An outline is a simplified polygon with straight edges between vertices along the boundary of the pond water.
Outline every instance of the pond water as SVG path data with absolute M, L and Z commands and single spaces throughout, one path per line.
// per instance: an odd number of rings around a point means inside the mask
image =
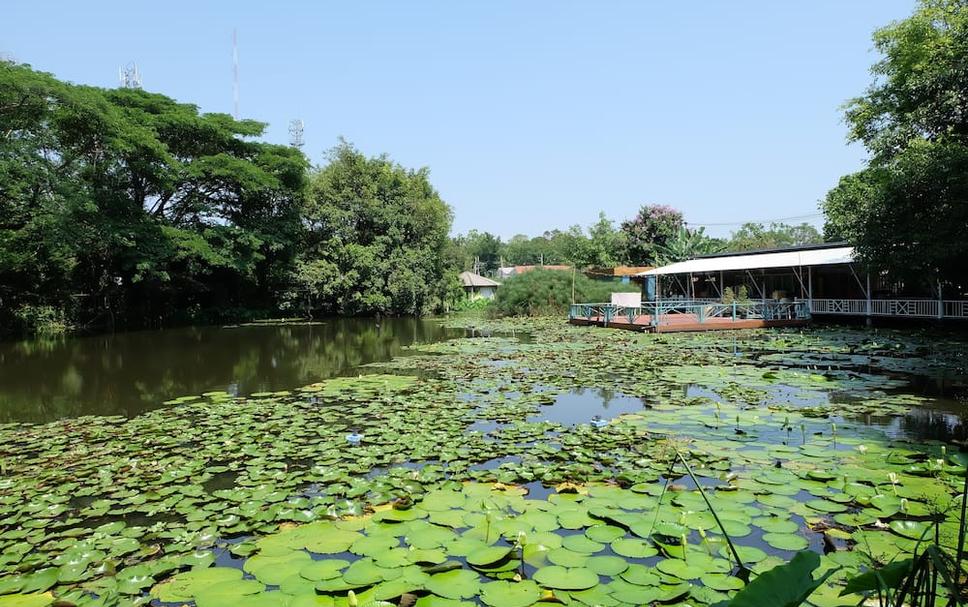
M 837 596 L 848 577 L 910 553 L 931 517 L 940 516 L 940 538 L 949 547 L 958 528 L 952 512 L 965 475 L 965 379 L 968 344 L 915 332 L 874 332 L 824 329 L 660 336 L 571 327 L 559 321 L 518 320 L 514 334 L 498 321 L 482 330 L 447 329 L 434 321 L 333 321 L 320 325 L 192 329 L 0 346 L 0 393 L 7 420 L 52 422 L 0 424 L 0 593 L 51 589 L 85 607 L 101 592 L 119 592 L 125 607 L 140 601 L 235 607 L 349 605 L 348 590 L 358 591 L 361 605 L 385 596 L 398 606 L 407 590 L 422 597 L 419 607 L 455 597 L 475 606 L 531 605 L 545 591 L 578 605 L 715 605 L 738 588 L 737 559 L 760 574 L 806 550 L 840 572 L 818 591 L 827 606 L 846 604 Z M 351 446 L 346 435 L 359 431 L 365 439 Z
M 0 422 L 19 421 L 41 422 L 85 415 L 122 415 L 130 417 L 162 405 L 163 401 L 183 395 L 217 391 L 240 394 L 292 388 L 351 372 L 360 365 L 391 359 L 412 343 L 430 343 L 464 334 L 464 331 L 446 329 L 438 322 L 408 318 L 354 319 L 328 319 L 312 324 L 259 324 L 225 327 L 192 327 L 45 340 L 0 342 Z

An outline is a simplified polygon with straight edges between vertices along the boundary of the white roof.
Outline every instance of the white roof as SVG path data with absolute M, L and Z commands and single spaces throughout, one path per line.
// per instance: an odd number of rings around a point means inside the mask
M 471 272 L 466 271 L 459 274 L 459 279 L 464 287 L 495 287 L 500 286 L 500 283 L 495 281 Z
M 854 248 L 849 246 L 838 247 L 744 254 L 697 258 L 652 269 L 637 275 L 642 276 L 744 270 L 790 267 L 814 266 L 850 263 L 854 261 Z

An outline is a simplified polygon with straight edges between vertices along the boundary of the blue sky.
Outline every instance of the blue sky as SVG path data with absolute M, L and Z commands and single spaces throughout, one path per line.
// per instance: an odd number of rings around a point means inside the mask
M 911 13 L 915 0 L 818 0 L 797 3 L 772 0 L 681 2 L 464 1 L 240 2 L 55 2 L 6 0 L 0 26 L 0 53 L 73 82 L 116 87 L 118 65 L 136 60 L 146 88 L 198 105 L 204 111 L 232 112 L 232 29 L 239 31 L 241 115 L 269 122 L 266 139 L 285 144 L 289 119 L 304 119 L 307 155 L 318 164 L 341 135 L 368 154 L 386 153 L 407 167 L 429 166 L 433 183 L 455 210 L 455 233 L 475 228 L 506 236 L 594 222 L 600 209 L 617 221 L 632 215 L 643 202 L 675 205 L 692 224 L 718 224 L 812 215 L 807 220 L 820 225 L 817 203 L 841 175 L 861 167 L 864 149 L 847 145 L 839 105 L 871 84 L 872 30 Z M 710 234 L 726 235 L 735 225 L 708 225 Z

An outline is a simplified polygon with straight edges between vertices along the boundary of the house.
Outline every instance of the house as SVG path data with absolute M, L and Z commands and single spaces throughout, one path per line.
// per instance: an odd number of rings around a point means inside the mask
M 583 273 L 590 278 L 600 280 L 617 280 L 624 284 L 628 284 L 632 279 L 637 277 L 642 273 L 653 269 L 653 266 L 616 266 L 607 268 L 597 267 L 589 269 Z
M 468 271 L 459 274 L 459 278 L 461 282 L 466 295 L 471 299 L 494 299 L 496 292 L 501 283 Z

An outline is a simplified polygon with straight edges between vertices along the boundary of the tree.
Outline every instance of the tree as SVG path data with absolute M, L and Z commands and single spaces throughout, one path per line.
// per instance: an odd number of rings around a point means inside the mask
M 633 219 L 623 222 L 620 228 L 625 236 L 628 261 L 634 265 L 657 265 L 657 250 L 684 225 L 683 216 L 680 212 L 668 206 L 662 205 L 644 205 Z
M 968 284 L 968 273 L 962 261 L 968 249 L 968 178 L 968 45 L 968 4 L 963 0 L 922 0 L 911 17 L 876 31 L 873 43 L 883 57 L 871 68 L 876 80 L 864 95 L 850 101 L 845 108 L 850 140 L 863 143 L 871 153 L 868 168 L 843 178 L 824 200 L 827 238 L 848 238 L 862 259 L 875 269 L 888 269 L 898 276 Z
M 463 245 L 469 258 L 470 265 L 464 269 L 476 269 L 478 273 L 487 274 L 495 272 L 500 264 L 503 244 L 500 238 L 488 232 L 481 232 L 471 229 L 463 239 Z
M 141 325 L 172 318 L 177 313 L 194 316 L 241 307 L 272 307 L 295 251 L 292 244 L 301 228 L 298 213 L 305 181 L 306 159 L 296 150 L 253 140 L 263 133 L 264 124 L 220 114 L 200 114 L 195 106 L 142 90 L 113 90 L 68 84 L 23 65 L 0 61 L 0 325 L 10 327 L 10 317 L 34 317 L 29 309 L 50 307 L 62 311 L 72 322 Z
M 704 228 L 700 227 L 694 231 L 682 226 L 672 237 L 667 239 L 665 243 L 657 248 L 657 262 L 663 265 L 683 261 L 702 255 L 709 255 L 721 252 L 726 248 L 725 242 L 720 239 L 711 238 L 705 234 Z
M 738 251 L 779 248 L 820 243 L 823 242 L 823 237 L 815 227 L 807 223 L 802 223 L 798 225 L 790 225 L 782 223 L 772 223 L 767 226 L 760 223 L 748 222 L 732 233 L 727 246 L 729 250 Z
M 589 228 L 589 249 L 590 265 L 603 268 L 610 268 L 620 264 L 623 260 L 625 249 L 625 233 L 615 229 L 613 223 L 606 217 L 604 212 L 600 212 L 598 221 Z
M 330 163 L 312 175 L 311 190 L 302 213 L 307 231 L 294 273 L 295 286 L 290 296 L 295 305 L 314 312 L 345 314 L 421 314 L 440 306 L 451 289 L 445 264 L 452 213 L 430 183 L 428 169 L 411 170 L 394 163 L 386 156 L 367 158 L 348 143 L 342 142 L 330 152 Z

